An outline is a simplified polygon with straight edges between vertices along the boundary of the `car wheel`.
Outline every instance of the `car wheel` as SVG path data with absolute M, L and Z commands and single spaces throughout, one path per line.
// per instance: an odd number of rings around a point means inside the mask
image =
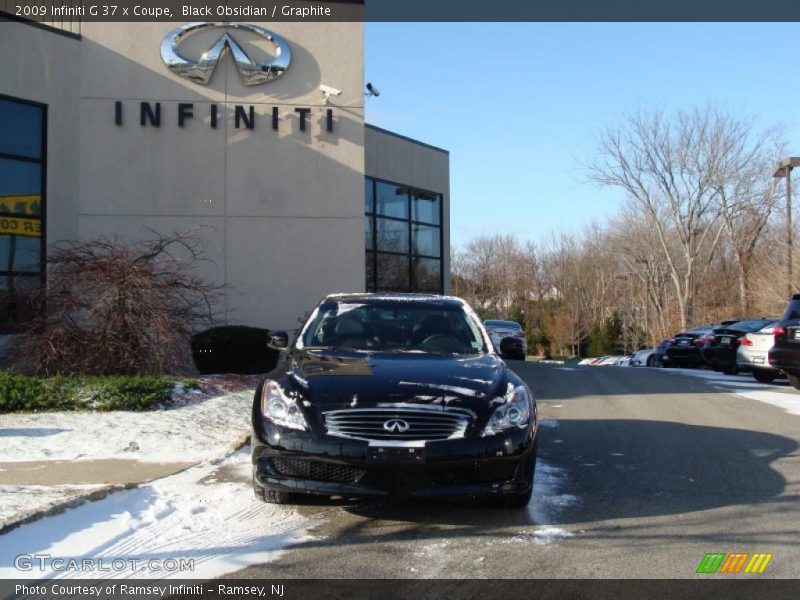
M 752 373 L 755 380 L 761 383 L 770 383 L 776 379 L 777 373 L 769 371 L 756 369 L 752 371 Z
M 537 443 L 531 455 L 530 464 L 525 467 L 530 470 L 528 479 L 532 483 L 526 492 L 508 495 L 502 499 L 502 505 L 507 508 L 512 509 L 521 509 L 526 507 L 530 503 L 532 496 L 537 456 Z
M 254 493 L 257 499 L 263 502 L 273 504 L 285 504 L 289 503 L 291 499 L 291 495 L 287 492 L 264 488 L 253 481 L 253 485 Z
M 790 385 L 796 389 L 800 390 L 800 379 L 797 375 L 787 374 L 787 375 Z
M 647 358 L 646 365 L 648 367 L 654 367 L 655 365 L 655 357 L 651 355 Z
M 739 369 L 736 367 L 724 367 L 723 366 L 722 371 L 725 375 L 736 375 L 739 373 Z

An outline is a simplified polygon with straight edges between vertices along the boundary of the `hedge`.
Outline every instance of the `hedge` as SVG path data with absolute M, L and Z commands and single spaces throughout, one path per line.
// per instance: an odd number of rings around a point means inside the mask
M 275 368 L 279 353 L 267 347 L 270 332 L 265 329 L 243 326 L 222 326 L 206 330 L 195 335 L 191 341 L 192 354 L 196 368 L 201 374 L 224 373 L 247 374 L 257 374 L 268 373 Z
M 60 376 L 40 378 L 4 371 L 0 373 L 0 413 L 27 411 L 71 411 L 80 410 L 105 411 L 147 411 L 170 404 L 176 380 L 171 378 L 147 376 L 75 377 Z M 185 388 L 197 387 L 196 381 L 182 381 Z

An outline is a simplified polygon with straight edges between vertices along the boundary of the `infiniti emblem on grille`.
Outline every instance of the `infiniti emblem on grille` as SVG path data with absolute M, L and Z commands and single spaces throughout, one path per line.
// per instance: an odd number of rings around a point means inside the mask
M 384 422 L 383 427 L 386 430 L 393 433 L 401 433 L 405 432 L 409 430 L 410 426 L 407 422 L 401 419 L 391 419 Z

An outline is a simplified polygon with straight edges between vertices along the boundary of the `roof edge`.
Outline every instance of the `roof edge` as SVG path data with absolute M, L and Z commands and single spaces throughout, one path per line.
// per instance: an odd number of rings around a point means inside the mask
M 365 122 L 365 127 L 381 133 L 389 135 L 412 143 L 435 151 L 440 152 L 449 156 L 450 151 L 421 141 L 374 125 Z

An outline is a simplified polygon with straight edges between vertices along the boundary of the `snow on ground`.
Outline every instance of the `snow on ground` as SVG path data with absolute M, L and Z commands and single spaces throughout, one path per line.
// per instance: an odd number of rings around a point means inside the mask
M 741 374 L 736 376 L 726 375 L 715 371 L 688 369 L 663 369 L 663 372 L 684 374 L 710 381 L 712 385 L 721 391 L 749 399 L 769 404 L 781 408 L 792 415 L 800 415 L 800 394 L 783 381 L 779 380 L 771 384 L 757 383 L 750 374 Z
M 309 539 L 307 532 L 318 520 L 302 516 L 292 508 L 262 503 L 254 497 L 250 476 L 249 447 L 230 456 L 220 466 L 203 465 L 131 490 L 114 493 L 106 498 L 24 526 L 3 535 L 0 547 L 0 578 L 18 578 L 21 572 L 14 568 L 14 557 L 23 554 L 48 555 L 52 558 L 77 559 L 100 559 L 104 567 L 113 570 L 96 573 L 104 578 L 213 578 L 248 566 L 274 560 L 287 546 Z M 32 578 L 59 577 L 92 577 L 92 572 L 53 570 L 49 565 L 44 571 L 36 570 L 24 573 Z M 176 570 L 181 561 L 194 560 L 193 570 Z
M 179 407 L 147 412 L 127 412 L 119 411 L 103 413 L 79 412 L 17 413 L 0 415 L 0 462 L 17 461 L 119 458 L 158 462 L 205 460 L 219 458 L 248 433 L 253 392 L 250 389 L 197 402 L 188 402 Z
M 45 511 L 72 500 L 80 498 L 91 492 L 106 487 L 100 484 L 73 484 L 52 486 L 36 485 L 14 486 L 0 485 L 0 527 L 11 521 L 17 521 L 22 517 L 33 513 Z

